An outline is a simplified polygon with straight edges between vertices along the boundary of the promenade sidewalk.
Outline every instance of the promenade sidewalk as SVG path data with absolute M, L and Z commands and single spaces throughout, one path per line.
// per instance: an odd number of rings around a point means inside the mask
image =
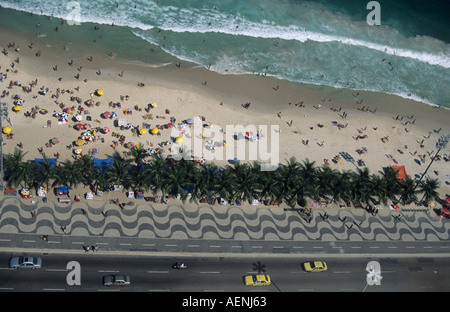
M 67 235 L 75 237 L 98 236 L 116 238 L 179 239 L 248 241 L 252 240 L 267 241 L 294 241 L 298 242 L 321 241 L 448 241 L 450 233 L 450 222 L 437 216 L 433 211 L 404 212 L 381 208 L 375 216 L 363 209 L 353 208 L 338 208 L 312 209 L 312 215 L 306 216 L 282 206 L 230 206 L 199 204 L 184 204 L 178 200 L 173 200 L 168 204 L 156 204 L 143 201 L 134 201 L 122 208 L 117 205 L 102 201 L 88 200 L 66 204 L 52 201 L 45 203 L 39 198 L 33 203 L 29 200 L 8 196 L 0 198 L 0 234 L 12 234 Z

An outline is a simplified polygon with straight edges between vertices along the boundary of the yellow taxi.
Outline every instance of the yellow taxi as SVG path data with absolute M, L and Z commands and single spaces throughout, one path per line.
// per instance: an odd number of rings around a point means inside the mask
M 269 275 L 261 274 L 255 274 L 253 275 L 247 275 L 244 277 L 244 281 L 245 285 L 250 286 L 267 286 L 271 284 L 271 280 Z
M 325 262 L 319 261 L 308 261 L 310 262 L 305 262 L 302 264 L 303 268 L 306 272 L 323 272 L 327 270 L 327 265 Z

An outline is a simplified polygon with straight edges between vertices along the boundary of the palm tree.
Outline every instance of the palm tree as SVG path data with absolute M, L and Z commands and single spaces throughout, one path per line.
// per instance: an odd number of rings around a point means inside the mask
M 116 185 L 127 185 L 129 182 L 129 173 L 131 165 L 131 160 L 129 159 L 124 159 L 119 156 L 119 157 L 114 158 L 112 167 L 109 176 L 110 177 L 110 181 Z
M 226 200 L 230 200 L 235 190 L 236 184 L 237 179 L 234 173 L 231 169 L 230 167 L 226 167 L 226 169 L 221 169 L 217 175 L 217 182 L 213 185 L 213 189 L 214 193 L 215 194 Z
M 347 203 L 351 200 L 353 191 L 353 182 L 354 174 L 350 171 L 346 170 L 337 174 L 335 183 L 331 191 L 332 196 L 331 201 L 339 203 L 342 200 Z
M 145 157 L 150 156 L 144 148 L 142 148 L 142 145 L 136 145 L 131 151 L 131 155 L 135 164 L 138 169 L 140 165 L 141 165 L 145 158 Z
M 207 184 L 210 191 L 214 192 L 214 184 L 215 186 L 222 169 L 224 168 L 219 168 L 218 166 L 213 163 L 210 163 L 202 170 L 198 171 L 207 178 L 206 179 L 205 183 Z
M 150 171 L 149 169 L 150 182 L 152 186 L 153 184 L 153 191 L 155 194 L 158 190 L 162 190 L 164 177 L 165 177 L 167 166 L 166 160 L 165 160 L 160 156 L 156 154 L 152 156 L 152 160 L 149 166 Z
M 150 181 L 150 168 L 148 167 L 143 167 L 140 169 L 131 176 L 130 181 L 135 189 L 145 189 L 147 192 L 151 186 Z
M 56 170 L 55 178 L 53 186 L 60 184 L 61 185 L 67 185 L 68 183 L 70 189 L 77 185 L 84 180 L 83 176 L 84 172 L 81 161 L 77 161 L 73 162 L 69 160 L 65 160 Z
M 190 199 L 191 202 L 196 199 L 200 197 L 205 197 L 203 196 L 209 197 L 212 193 L 211 184 L 209 184 L 209 176 L 205 173 L 206 169 L 198 171 L 195 174 L 190 177 L 189 181 L 185 184 L 186 188 L 191 189 L 192 189 L 192 195 Z
M 331 195 L 335 184 L 337 181 L 337 170 L 333 170 L 328 166 L 323 166 L 317 170 L 317 177 L 315 185 L 313 189 L 312 197 L 317 200 L 319 197 L 326 198 L 327 195 Z
M 253 194 L 258 187 L 257 180 L 256 181 L 257 176 L 255 172 L 251 169 L 249 165 L 245 164 L 235 163 L 233 168 L 231 169 L 234 174 L 236 178 L 236 186 L 235 191 L 232 197 L 233 201 L 238 198 L 242 198 L 247 199 L 250 203 L 253 198 L 254 200 Z
M 388 183 L 387 180 L 380 176 L 376 175 L 372 175 L 371 182 L 372 180 L 372 188 L 369 195 L 369 199 L 370 199 L 375 203 L 381 202 L 385 205 L 387 204 L 387 200 L 392 198 L 389 197 L 390 195 L 388 187 Z M 378 197 L 378 201 L 377 201 L 373 199 L 374 195 Z
M 306 198 L 308 193 L 308 189 L 307 185 L 303 179 L 304 178 L 299 178 L 297 181 L 296 185 L 290 188 L 289 189 L 285 197 L 287 204 L 293 208 L 297 204 L 298 204 L 303 207 L 305 207 L 307 203 L 307 202 Z
M 302 176 L 306 183 L 309 183 L 314 184 L 315 180 L 317 176 L 317 169 L 315 166 L 315 161 L 310 162 L 308 158 L 306 158 L 301 165 L 300 163 L 299 166 L 299 172 L 300 176 Z
M 280 198 L 284 198 L 289 195 L 289 190 L 296 185 L 299 178 L 300 177 L 299 172 L 299 164 L 294 157 L 292 157 L 288 160 L 286 165 L 282 165 L 281 170 L 278 175 L 275 175 L 275 179 L 279 182 L 280 188 Z
M 386 182 L 387 196 L 390 199 L 395 202 L 396 200 L 395 196 L 399 195 L 401 190 L 398 178 L 397 177 L 397 172 L 391 167 L 384 167 L 382 172 L 381 173 L 383 178 Z
M 81 182 L 86 185 L 90 185 L 92 184 L 93 174 L 99 168 L 94 165 L 94 157 L 92 156 L 85 156 L 81 158 L 78 158 L 75 162 L 77 166 L 79 166 L 82 171 L 82 178 Z
M 96 191 L 100 190 L 104 190 L 106 186 L 109 182 L 109 173 L 108 171 L 98 170 L 94 170 L 91 175 L 91 183 L 92 191 L 96 192 Z
M 49 162 L 45 157 L 43 162 L 36 162 L 34 163 L 35 167 L 35 170 L 33 174 L 33 180 L 37 182 L 37 186 L 38 188 L 44 184 L 46 184 L 47 190 L 49 181 L 55 178 L 56 170 L 56 168 L 54 164 Z
M 363 202 L 367 204 L 369 199 L 371 188 L 371 177 L 369 169 L 366 167 L 362 168 L 364 169 L 357 168 L 357 172 L 355 173 L 354 174 L 354 183 L 353 196 L 354 200 L 361 202 Z
M 8 182 L 12 183 L 15 187 L 21 186 L 27 188 L 32 180 L 32 175 L 33 171 L 32 164 L 30 161 L 26 161 L 19 163 L 9 177 L 9 178 Z
M 401 196 L 399 200 L 402 204 L 407 204 L 415 200 L 416 200 L 416 194 L 415 189 L 416 183 L 411 177 L 407 176 L 405 180 L 403 180 L 400 184 L 402 189 L 401 192 Z
M 423 202 L 427 206 L 429 202 L 433 200 L 440 201 L 440 197 L 438 192 L 436 190 L 439 188 L 440 184 L 438 180 L 439 179 L 434 179 L 427 176 L 425 180 L 422 180 L 419 184 L 419 189 L 418 193 L 423 193 L 423 197 L 420 201 L 421 204 Z
M 169 167 L 166 175 L 164 176 L 162 186 L 163 193 L 167 192 L 168 194 L 176 196 L 180 195 L 184 197 L 184 190 L 186 175 L 185 177 L 183 169 L 181 166 L 173 165 Z
M 27 153 L 15 147 L 14 153 L 5 155 L 5 164 L 4 168 L 5 172 L 4 179 L 8 181 L 8 183 L 13 184 L 16 188 L 23 180 L 23 176 L 28 174 L 23 169 L 27 169 L 21 165 L 24 163 L 24 158 Z
M 280 189 L 282 184 L 279 177 L 281 175 L 279 171 L 262 171 L 258 179 L 259 184 L 260 188 L 259 193 L 258 191 L 259 200 L 271 199 L 272 200 L 279 200 L 281 195 Z

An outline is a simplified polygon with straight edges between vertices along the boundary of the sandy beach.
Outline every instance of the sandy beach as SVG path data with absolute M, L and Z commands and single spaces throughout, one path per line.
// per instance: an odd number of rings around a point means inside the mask
M 10 139 L 4 134 L 3 153 L 13 153 L 15 148 L 21 148 L 26 154 L 25 159 L 58 157 L 60 161 L 77 157 L 73 150 L 80 148 L 84 155 L 94 151 L 95 157 L 106 158 L 118 153 L 125 158 L 129 150 L 124 143 L 140 144 L 147 149 L 164 148 L 163 156 L 167 156 L 175 144 L 159 145 L 171 141 L 171 129 L 161 129 L 160 135 L 144 134 L 139 136 L 130 130 L 121 130 L 114 124 L 117 118 L 123 118 L 134 126 L 145 127 L 145 123 L 150 124 L 149 129 L 169 123 L 175 118 L 175 125 L 186 119 L 204 116 L 203 123 L 224 129 L 229 125 L 264 125 L 276 127 L 279 134 L 279 159 L 282 164 L 292 156 L 300 162 L 307 158 L 318 166 L 326 165 L 339 170 L 356 170 L 362 162 L 374 174 L 386 166 L 404 165 L 409 176 L 421 175 L 437 151 L 435 144 L 441 135 L 450 133 L 450 113 L 447 109 L 435 107 L 396 96 L 371 92 L 301 85 L 258 75 L 222 75 L 210 70 L 182 62 L 159 67 L 129 62 L 107 51 L 102 55 L 82 54 L 77 48 L 58 46 L 41 46 L 33 39 L 2 30 L 0 37 L 0 72 L 7 75 L 0 84 L 2 102 L 6 102 L 13 135 Z M 441 158 L 433 163 L 427 175 L 440 180 L 440 195 L 450 194 L 448 157 L 448 148 L 440 153 Z M 95 140 L 80 147 L 71 145 L 83 134 L 74 126 L 87 123 L 94 127 L 109 128 L 111 132 L 95 134 Z M 61 113 L 67 107 L 73 107 L 67 122 L 58 122 L 59 116 L 55 117 L 55 113 Z M 332 161 L 341 152 L 347 152 L 355 161 Z M 20 112 L 13 112 L 14 98 L 17 94 L 23 102 Z M 118 113 L 116 118 L 106 118 L 102 115 L 105 111 Z M 214 161 L 218 166 L 229 165 L 228 159 Z M 82 118 L 81 122 L 74 120 L 78 110 Z M 226 146 L 217 147 L 216 152 L 234 143 L 228 141 Z M 215 139 L 204 137 L 203 144 Z M 105 92 L 100 96 L 95 94 L 96 89 Z M 92 106 L 85 105 L 87 100 L 92 100 Z M 50 143 L 53 138 L 57 140 L 56 144 Z M 4 119 L 3 126 L 10 125 Z M 148 107 L 156 103 L 156 107 Z

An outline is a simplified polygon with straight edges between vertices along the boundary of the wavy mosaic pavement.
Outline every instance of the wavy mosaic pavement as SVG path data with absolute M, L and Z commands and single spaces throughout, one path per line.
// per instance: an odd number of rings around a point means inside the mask
M 342 241 L 348 240 L 357 241 L 369 240 L 390 241 L 394 240 L 421 241 L 432 241 L 449 240 L 450 222 L 423 212 L 406 212 L 400 221 L 393 218 L 400 213 L 381 210 L 375 217 L 361 209 L 344 210 L 327 209 L 328 219 L 324 220 L 322 216 L 326 210 L 320 209 L 314 210 L 310 220 L 292 211 L 285 211 L 280 207 L 251 206 L 244 209 L 240 207 L 215 205 L 211 206 L 151 205 L 146 203 L 129 205 L 122 209 L 115 205 L 98 201 L 92 201 L 68 205 L 50 202 L 33 204 L 25 202 L 18 198 L 4 198 L 0 203 L 0 233 L 17 233 L 62 234 L 64 226 L 67 234 L 78 236 L 136 237 L 144 238 L 201 239 L 266 240 L 288 240 L 305 241 L 309 240 Z

